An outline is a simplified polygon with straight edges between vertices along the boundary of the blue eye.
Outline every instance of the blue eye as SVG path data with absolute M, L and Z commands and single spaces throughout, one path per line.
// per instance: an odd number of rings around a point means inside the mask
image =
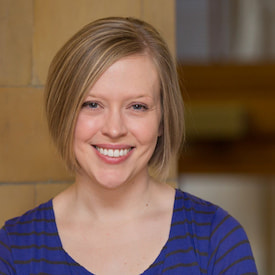
M 84 102 L 82 106 L 82 107 L 86 107 L 91 109 L 95 109 L 98 108 L 98 103 L 94 102 Z
M 144 111 L 148 109 L 149 108 L 145 105 L 141 104 L 133 104 L 132 107 L 134 110 L 139 110 Z

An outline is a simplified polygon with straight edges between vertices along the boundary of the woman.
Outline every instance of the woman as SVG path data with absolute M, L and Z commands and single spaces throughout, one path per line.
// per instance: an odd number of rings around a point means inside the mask
M 165 43 L 154 28 L 145 22 L 131 18 L 105 18 L 87 25 L 69 40 L 56 55 L 50 67 L 45 93 L 46 113 L 51 135 L 62 157 L 75 175 L 75 183 L 55 198 L 18 218 L 6 222 L 0 233 L 0 274 L 120 274 L 146 274 L 257 274 L 256 267 L 246 235 L 238 222 L 217 206 L 177 190 L 163 183 L 167 175 L 169 160 L 179 152 L 183 135 L 183 109 L 175 65 Z M 152 170 L 155 177 L 149 176 Z

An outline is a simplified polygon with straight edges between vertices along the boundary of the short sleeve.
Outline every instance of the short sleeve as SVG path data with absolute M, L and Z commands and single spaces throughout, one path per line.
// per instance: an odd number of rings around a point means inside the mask
M 8 275 L 15 274 L 16 272 L 14 266 L 13 268 L 11 249 L 7 232 L 5 229 L 5 227 L 3 227 L 0 231 L 0 275 Z
M 218 208 L 213 223 L 212 231 L 210 239 L 210 253 L 209 257 L 208 268 L 209 274 L 219 274 L 230 275 L 234 274 L 238 275 L 245 274 L 258 274 L 255 262 L 249 241 L 247 236 L 243 228 L 237 220 L 236 220 L 225 211 L 222 209 Z

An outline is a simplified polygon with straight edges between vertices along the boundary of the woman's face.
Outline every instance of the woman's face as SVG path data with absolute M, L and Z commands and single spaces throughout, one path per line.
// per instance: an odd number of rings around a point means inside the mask
M 77 120 L 75 132 L 74 145 L 75 154 L 81 168 L 77 175 L 108 188 L 115 188 L 138 179 L 145 179 L 148 175 L 148 163 L 154 151 L 158 137 L 160 133 L 161 110 L 160 95 L 160 85 L 157 71 L 153 62 L 147 54 L 135 55 L 123 58 L 116 62 L 107 69 L 91 89 L 88 94 L 83 104 Z

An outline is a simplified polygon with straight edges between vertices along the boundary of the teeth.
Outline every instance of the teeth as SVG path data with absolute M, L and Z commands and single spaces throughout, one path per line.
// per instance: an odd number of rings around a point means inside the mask
M 114 151 L 111 149 L 109 149 L 108 152 L 108 156 L 113 157 L 114 155 Z
M 107 149 L 101 148 L 96 146 L 96 148 L 100 154 L 111 157 L 121 157 L 127 155 L 127 153 L 131 150 L 129 149 L 119 149 L 121 150 L 117 149 L 113 150 L 114 149 Z

